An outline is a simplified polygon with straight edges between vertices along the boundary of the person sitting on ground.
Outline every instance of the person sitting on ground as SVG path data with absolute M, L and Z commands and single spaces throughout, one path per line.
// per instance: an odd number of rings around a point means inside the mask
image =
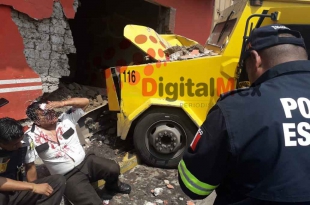
M 34 162 L 29 156 L 31 149 L 28 145 L 27 140 L 23 138 L 24 133 L 23 128 L 15 119 L 5 117 L 0 119 L 0 205 L 24 205 L 28 204 L 45 205 L 60 205 L 65 188 L 65 177 L 59 175 L 55 175 L 36 180 L 31 183 L 23 181 L 23 171 L 22 173 L 23 164 L 26 163 L 26 176 L 33 176 L 36 169 Z
M 96 156 L 92 153 L 86 154 L 79 140 L 75 126 L 78 121 L 83 115 L 85 110 L 89 104 L 88 98 L 72 98 L 64 101 L 44 102 L 35 102 L 28 106 L 26 113 L 29 118 L 34 122 L 31 128 L 24 133 L 31 138 L 37 153 L 44 163 L 51 174 L 60 174 L 65 176 L 67 181 L 65 195 L 68 200 L 75 205 L 96 204 L 102 204 L 102 200 L 98 195 L 96 191 L 92 186 L 91 183 L 102 179 L 106 180 L 105 189 L 111 192 L 129 194 L 131 190 L 130 185 L 120 182 L 119 178 L 120 172 L 120 165 L 114 161 Z M 54 108 L 61 108 L 66 106 L 72 106 L 69 110 L 58 116 Z

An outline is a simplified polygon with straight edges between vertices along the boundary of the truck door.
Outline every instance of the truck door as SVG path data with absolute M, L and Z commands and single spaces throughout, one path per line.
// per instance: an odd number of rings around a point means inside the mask
M 310 17 L 309 19 L 310 13 L 310 2 L 299 3 L 296 1 L 291 1 L 290 6 L 276 7 L 265 10 L 263 14 L 266 15 L 277 15 L 273 18 L 269 17 L 264 17 L 254 18 L 249 22 L 256 22 L 256 26 L 255 24 L 248 25 L 245 29 L 245 34 L 249 34 L 252 27 L 252 29 L 272 24 L 281 24 L 293 30 L 296 30 L 300 32 L 304 39 L 307 49 L 308 57 L 310 54 Z M 249 86 L 248 78 L 243 65 L 242 66 L 241 57 L 240 59 L 238 73 L 239 71 L 239 77 L 237 85 L 237 88 L 245 87 Z M 243 43 L 243 47 L 241 53 L 243 53 L 245 43 Z

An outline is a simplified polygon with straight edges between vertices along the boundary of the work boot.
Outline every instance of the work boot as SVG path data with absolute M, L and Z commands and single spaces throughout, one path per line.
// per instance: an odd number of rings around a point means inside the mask
M 121 182 L 115 184 L 113 185 L 107 186 L 104 188 L 108 191 L 117 193 L 128 194 L 131 192 L 131 186 L 128 184 Z

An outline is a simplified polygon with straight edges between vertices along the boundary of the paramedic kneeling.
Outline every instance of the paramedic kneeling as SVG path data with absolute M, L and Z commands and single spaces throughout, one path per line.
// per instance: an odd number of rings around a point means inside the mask
M 251 86 L 244 89 L 239 89 L 222 95 L 214 107 L 210 110 L 206 119 L 200 128 L 190 146 L 184 155 L 178 167 L 180 184 L 184 192 L 193 199 L 204 199 L 215 189 L 217 196 L 214 204 L 254 205 L 259 204 L 310 204 L 310 123 L 310 64 L 305 47 L 304 41 L 299 32 L 291 30 L 283 25 L 271 25 L 254 29 L 248 38 L 244 59 L 246 69 Z M 260 90 L 259 94 L 255 94 L 254 90 Z

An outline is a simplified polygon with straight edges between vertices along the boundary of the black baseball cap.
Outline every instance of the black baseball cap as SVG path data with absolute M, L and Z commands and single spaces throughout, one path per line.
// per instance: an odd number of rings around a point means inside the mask
M 283 25 L 277 24 L 273 24 L 271 25 L 270 25 L 254 29 L 250 34 L 249 38 L 247 39 L 246 46 L 243 58 L 244 61 L 247 57 L 249 57 L 251 51 L 253 50 L 258 51 L 274 46 L 282 44 L 291 44 L 295 45 L 300 46 L 306 49 L 306 47 L 303 39 L 299 31 L 292 30 L 287 27 Z M 288 34 L 295 36 L 296 37 L 279 37 L 278 35 L 283 33 Z

